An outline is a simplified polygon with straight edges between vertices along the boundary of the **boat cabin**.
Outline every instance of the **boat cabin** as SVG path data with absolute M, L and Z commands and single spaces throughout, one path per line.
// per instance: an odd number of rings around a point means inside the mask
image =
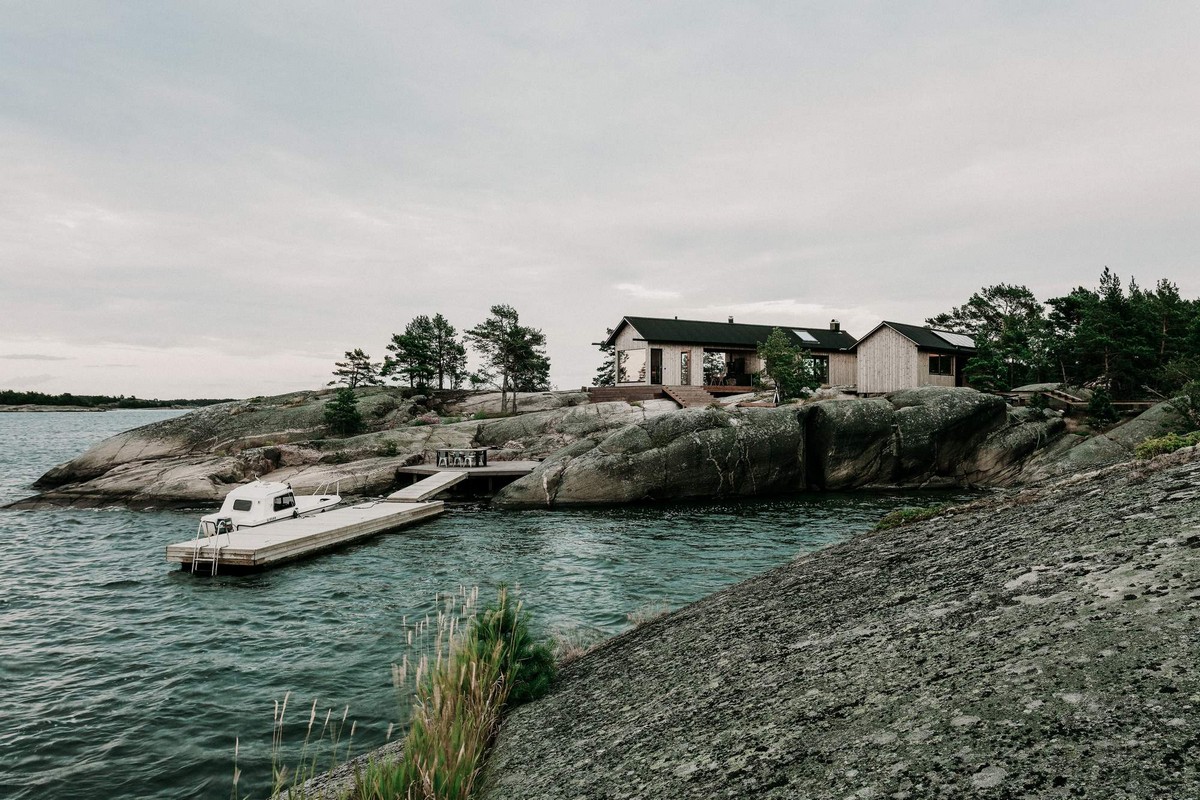
M 289 483 L 255 481 L 233 489 L 226 497 L 219 512 L 201 517 L 201 527 L 212 526 L 214 535 L 222 525 L 231 530 L 246 527 L 251 527 L 297 516 L 302 513 L 319 510 L 336 505 L 340 500 L 340 496 L 319 494 L 301 497 L 299 503 Z

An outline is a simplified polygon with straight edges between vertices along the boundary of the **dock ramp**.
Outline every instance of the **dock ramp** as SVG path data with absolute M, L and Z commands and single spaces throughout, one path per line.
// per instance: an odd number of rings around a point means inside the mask
M 398 503 L 408 503 L 423 502 L 445 490 L 465 480 L 469 475 L 468 471 L 444 470 L 435 473 L 405 488 L 393 493 L 386 498 L 387 502 Z

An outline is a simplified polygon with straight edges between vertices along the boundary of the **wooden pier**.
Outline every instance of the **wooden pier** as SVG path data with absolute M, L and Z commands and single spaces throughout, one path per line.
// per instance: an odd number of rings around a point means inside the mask
M 426 499 L 470 479 L 474 484 L 473 488 L 479 493 L 494 494 L 497 489 L 531 472 L 540 464 L 536 461 L 494 461 L 485 466 L 465 467 L 440 467 L 433 464 L 421 464 L 398 468 L 397 473 L 410 476 L 414 484 L 390 496 L 389 500 L 403 501 L 415 497 Z M 427 487 L 431 489 L 445 481 L 435 492 L 426 494 L 422 490 Z M 459 476 L 451 479 L 439 477 L 448 474 Z M 421 494 L 405 494 L 411 491 Z
M 337 507 L 324 512 L 241 529 L 230 533 L 179 542 L 166 547 L 166 561 L 203 574 L 217 574 L 223 571 L 242 571 L 267 568 L 351 543 L 385 531 L 408 526 L 440 515 L 445 508 L 442 502 L 404 502 L 372 501 L 351 506 Z

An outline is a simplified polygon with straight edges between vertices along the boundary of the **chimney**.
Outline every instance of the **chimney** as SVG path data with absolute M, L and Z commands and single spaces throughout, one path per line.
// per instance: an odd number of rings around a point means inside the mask
M 840 322 L 836 319 L 831 319 L 829 327 L 831 331 L 840 331 Z
M 728 318 L 728 322 L 729 324 L 733 324 L 734 322 L 734 318 L 733 316 L 729 316 Z

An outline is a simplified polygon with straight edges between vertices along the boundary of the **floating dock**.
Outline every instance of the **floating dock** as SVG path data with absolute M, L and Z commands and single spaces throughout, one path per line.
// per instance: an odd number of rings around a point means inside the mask
M 335 507 L 327 511 L 238 530 L 231 533 L 189 540 L 170 545 L 166 549 L 166 560 L 193 571 L 214 575 L 224 570 L 237 571 L 264 569 L 363 539 L 385 531 L 408 526 L 440 515 L 445 510 L 442 502 L 373 501 L 350 506 Z

